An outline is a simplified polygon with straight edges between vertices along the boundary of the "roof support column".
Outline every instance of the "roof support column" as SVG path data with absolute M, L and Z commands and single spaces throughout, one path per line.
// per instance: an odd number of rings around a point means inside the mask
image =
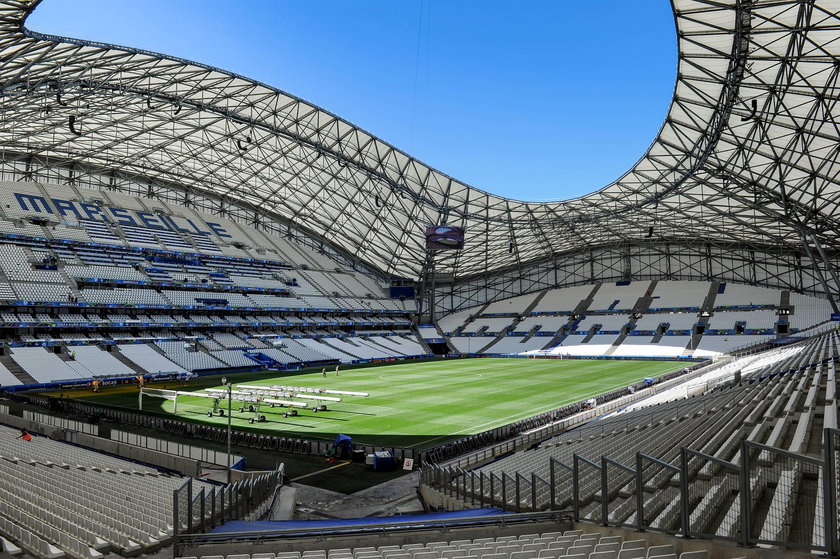
M 820 282 L 831 306 L 834 313 L 840 312 L 823 274 L 820 268 L 819 263 L 815 257 L 809 245 L 808 240 L 804 233 L 800 228 L 799 233 L 803 245 L 812 263 L 814 271 Z M 827 263 L 830 270 L 834 271 L 829 263 Z
M 818 251 L 823 262 L 826 268 L 829 272 L 839 293 L 840 293 L 840 279 L 830 259 L 827 255 L 817 237 L 813 232 L 810 237 Z M 829 299 L 833 301 L 833 297 L 829 294 Z

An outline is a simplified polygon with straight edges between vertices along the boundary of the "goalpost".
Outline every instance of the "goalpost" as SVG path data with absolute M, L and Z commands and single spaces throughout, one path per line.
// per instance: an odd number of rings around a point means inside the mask
M 177 408 L 178 404 L 177 399 L 179 391 L 175 390 L 157 389 L 144 387 L 140 389 L 139 396 L 139 410 L 142 411 L 143 407 L 143 396 L 161 398 L 173 401 L 174 403 L 174 414 L 177 415 Z

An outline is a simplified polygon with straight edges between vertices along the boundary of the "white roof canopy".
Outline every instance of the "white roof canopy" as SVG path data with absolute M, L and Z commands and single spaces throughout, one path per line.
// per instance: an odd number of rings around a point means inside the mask
M 635 239 L 676 240 L 687 238 L 799 249 L 803 236 L 816 238 L 827 249 L 838 250 L 839 139 L 837 78 L 840 67 L 840 0 L 775 2 L 674 0 L 680 65 L 671 108 L 658 136 L 638 163 L 616 182 L 582 198 L 556 203 L 528 203 L 496 196 L 464 184 L 428 166 L 323 109 L 274 88 L 222 70 L 154 53 L 33 33 L 22 25 L 38 0 L 0 0 L 0 78 L 2 82 L 0 144 L 5 157 L 73 167 L 78 172 L 122 174 L 232 202 L 311 231 L 385 273 L 417 277 L 427 262 L 423 230 L 430 224 L 464 225 L 468 232 L 464 251 L 438 254 L 437 267 L 465 277 L 569 252 Z

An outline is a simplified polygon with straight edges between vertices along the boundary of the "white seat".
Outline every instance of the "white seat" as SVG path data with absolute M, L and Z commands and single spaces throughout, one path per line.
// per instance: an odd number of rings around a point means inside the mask
M 576 545 L 567 549 L 567 555 L 583 554 L 587 556 L 594 551 L 594 545 Z
M 674 553 L 673 545 L 667 544 L 669 545 L 663 545 L 651 546 L 647 551 L 646 557 L 649 559 L 656 557 Z

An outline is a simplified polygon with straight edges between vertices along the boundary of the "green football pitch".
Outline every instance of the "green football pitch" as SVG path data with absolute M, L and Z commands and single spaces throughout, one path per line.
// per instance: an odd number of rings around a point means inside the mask
M 230 375 L 235 390 L 237 384 L 270 386 L 281 385 L 368 393 L 368 397 L 342 396 L 342 402 L 328 404 L 328 411 L 315 412 L 310 409 L 300 409 L 296 417 L 283 417 L 284 408 L 261 405 L 258 413 L 266 416 L 267 422 L 248 424 L 253 413 L 237 412 L 242 403 L 233 400 L 232 424 L 238 429 L 302 438 L 331 440 L 339 433 L 351 435 L 355 442 L 378 445 L 428 448 L 465 435 L 478 433 L 641 381 L 646 376 L 658 376 L 680 367 L 679 363 L 658 361 L 503 359 L 479 358 L 458 360 L 441 360 L 341 369 L 339 375 L 330 367 L 325 378 L 320 369 L 301 372 L 271 372 Z M 177 415 L 180 419 L 226 426 L 228 417 L 206 416 L 213 405 L 212 399 L 179 395 Z M 101 394 L 84 396 L 88 402 L 133 409 L 138 408 L 138 392 L 135 388 L 110 390 Z M 143 396 L 143 412 L 172 415 L 174 408 L 173 401 Z M 197 385 L 179 386 L 170 381 L 165 388 L 189 391 L 210 388 L 222 388 L 220 376 L 200 378 Z M 219 406 L 227 408 L 226 398 Z M 159 383 L 152 388 L 164 388 Z

